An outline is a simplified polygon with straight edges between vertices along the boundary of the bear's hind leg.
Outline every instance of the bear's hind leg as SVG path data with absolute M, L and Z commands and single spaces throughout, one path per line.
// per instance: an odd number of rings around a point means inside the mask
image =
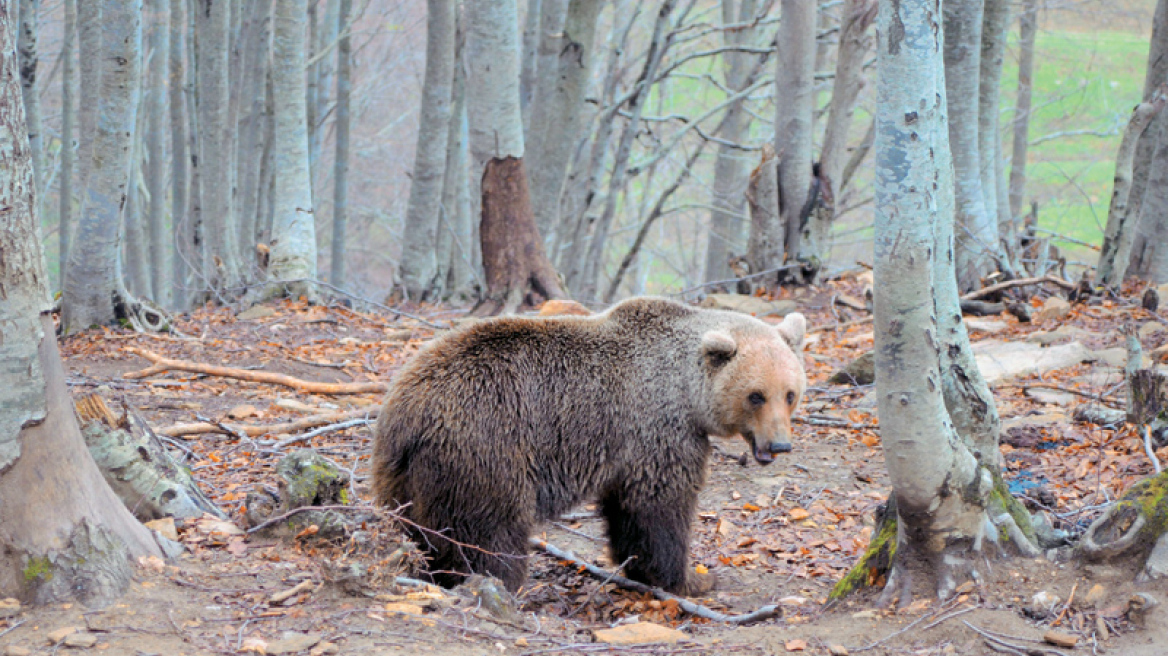
M 610 545 L 614 562 L 619 564 L 628 560 L 625 571 L 629 578 L 655 586 L 675 594 L 692 595 L 708 591 L 712 586 L 712 579 L 690 574 L 688 566 L 689 529 L 696 498 L 691 500 L 676 500 L 672 503 L 656 503 L 646 506 L 628 502 L 628 496 L 615 491 L 602 498 L 602 512 L 607 522 Z
M 441 535 L 450 535 L 457 543 L 439 535 L 428 534 L 431 576 L 443 587 L 453 587 L 463 582 L 472 574 L 492 576 L 501 580 L 509 591 L 514 592 L 526 581 L 528 552 L 527 541 L 531 529 L 526 526 L 502 522 L 488 528 L 482 527 L 474 540 L 460 539 L 459 532 L 445 532 Z

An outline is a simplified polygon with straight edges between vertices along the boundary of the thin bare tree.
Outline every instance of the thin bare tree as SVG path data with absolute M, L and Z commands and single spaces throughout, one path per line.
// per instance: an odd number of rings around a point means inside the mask
M 74 203 L 73 182 L 76 157 L 75 131 L 76 115 L 76 103 L 74 97 L 76 78 L 77 0 L 64 0 L 64 30 L 62 46 L 62 126 L 58 223 L 59 250 L 58 255 L 58 273 L 60 286 L 63 288 L 70 244 Z
M 351 30 L 349 24 L 353 0 L 339 0 L 338 27 L 340 32 L 337 53 L 335 140 L 333 223 L 332 255 L 330 280 L 335 286 L 342 287 L 346 284 L 345 253 L 349 206 L 348 198 L 349 190 L 348 174 L 349 170 L 351 121 L 350 102 L 352 90 L 351 79 Z
M 782 11 L 778 37 L 778 59 L 775 83 L 776 102 L 775 147 L 779 163 L 778 180 L 779 184 L 780 218 L 784 225 L 787 261 L 803 260 L 808 254 L 820 254 L 819 248 L 827 235 L 818 230 L 814 233 L 805 231 L 805 223 L 810 215 L 808 204 L 812 180 L 813 135 L 814 66 L 816 47 L 817 4 L 803 0 L 781 0 Z
M 406 214 L 404 239 L 399 276 L 402 289 L 410 299 L 424 299 L 427 292 L 434 286 L 437 269 L 436 238 L 439 225 L 450 119 L 456 32 L 456 8 L 454 0 L 428 0 L 426 67 L 419 115 L 420 119 L 410 193 Z
M 1013 132 L 1011 165 L 1008 190 L 1010 215 L 1015 218 L 1021 214 L 1025 190 L 1027 157 L 1029 141 L 1029 127 L 1032 103 L 1034 56 L 1037 27 L 1038 0 L 1024 0 L 1019 16 L 1020 33 L 1019 37 L 1018 82 L 1012 125 Z
M 271 258 L 268 271 L 270 279 L 278 281 L 299 281 L 282 286 L 269 285 L 267 294 L 286 289 L 293 295 L 315 296 L 315 287 L 310 283 L 317 277 L 317 257 L 313 200 L 309 164 L 305 78 L 305 24 L 307 16 L 307 0 L 276 0 L 273 39 L 273 102 L 276 110 L 273 158 L 274 189 Z
M 171 220 L 171 239 L 172 287 L 170 308 L 185 309 L 189 298 L 188 283 L 193 263 L 197 261 L 197 256 L 192 249 L 194 242 L 193 224 L 188 213 L 189 197 L 188 161 L 190 154 L 189 145 L 188 122 L 186 114 L 186 79 L 184 62 L 186 5 L 183 0 L 170 0 L 170 27 L 169 50 L 167 55 L 168 71 L 168 105 L 170 125 Z M 156 56 L 163 56 L 160 51 Z

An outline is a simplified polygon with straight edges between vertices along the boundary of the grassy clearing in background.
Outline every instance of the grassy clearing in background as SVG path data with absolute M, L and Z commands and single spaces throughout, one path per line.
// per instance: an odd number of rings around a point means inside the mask
M 1114 162 L 1123 129 L 1142 92 L 1149 37 L 1145 32 L 1039 30 L 1036 46 L 1033 113 L 1030 128 L 1031 147 L 1028 154 L 1026 199 L 1039 204 L 1039 226 L 1083 242 L 1101 244 L 1114 174 Z M 1009 139 L 1017 84 L 1017 41 L 1015 32 L 1004 72 L 1002 114 L 1005 137 Z M 1058 243 L 1069 259 L 1095 264 L 1096 252 L 1070 242 Z

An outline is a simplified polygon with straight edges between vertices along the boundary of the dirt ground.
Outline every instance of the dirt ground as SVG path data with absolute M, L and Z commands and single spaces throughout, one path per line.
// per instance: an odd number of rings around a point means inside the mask
M 1128 614 L 1129 600 L 1138 591 L 1168 602 L 1168 583 L 1134 584 L 1135 567 L 1126 563 L 1084 564 L 1008 558 L 993 560 L 979 585 L 942 604 L 920 584 L 913 602 L 898 610 L 876 610 L 869 590 L 825 611 L 827 594 L 868 545 L 874 513 L 889 493 L 870 387 L 832 386 L 825 381 L 832 372 L 872 347 L 871 324 L 860 323 L 815 332 L 806 361 L 812 387 L 800 412 L 795 452 L 766 468 L 746 459 L 743 442 L 716 438 L 708 483 L 702 493 L 692 549 L 695 562 L 719 577 L 718 589 L 701 603 L 722 612 L 741 613 L 778 603 L 782 616 L 751 625 L 721 624 L 690 616 L 673 605 L 614 587 L 542 553 L 531 555 L 531 579 L 518 596 L 516 615 L 500 620 L 475 598 L 444 591 L 397 587 L 388 576 L 371 575 L 358 591 L 335 583 L 335 566 L 359 563 L 376 573 L 386 562 L 377 526 L 335 541 L 219 534 L 191 522 L 178 528 L 188 552 L 171 562 L 144 562 L 126 597 L 101 610 L 72 604 L 27 609 L 0 622 L 0 653 L 64 653 L 73 648 L 49 644 L 51 632 L 77 626 L 97 639 L 87 650 L 108 654 L 296 653 L 286 638 L 301 638 L 306 653 L 385 654 L 703 653 L 720 654 L 829 653 L 829 647 L 844 647 L 852 654 L 989 654 L 987 632 L 1028 653 L 1168 654 L 1168 603 L 1139 616 Z M 379 394 L 319 397 L 282 387 L 174 371 L 133 380 L 121 377 L 150 364 L 124 350 L 131 346 L 195 362 L 280 372 L 317 382 L 385 381 L 434 331 L 420 323 L 385 313 L 357 313 L 343 306 L 286 302 L 237 317 L 229 308 L 207 309 L 179 319 L 175 336 L 105 330 L 63 340 L 63 348 L 73 393 L 97 391 L 114 407 L 124 403 L 155 429 L 205 420 L 240 425 L 274 424 L 303 416 L 308 410 L 341 411 L 379 403 Z M 1071 421 L 1072 409 L 1094 395 L 1115 402 L 1116 363 L 1103 360 L 1000 382 L 995 389 L 1004 423 L 1005 475 L 1034 511 L 1046 509 L 1056 527 L 1077 535 L 1130 484 L 1151 473 L 1152 466 L 1131 428 L 1111 430 Z M 271 447 L 286 434 L 246 440 L 220 432 L 175 438 L 190 454 L 186 460 L 203 489 L 242 528 L 245 494 L 274 485 L 274 465 L 284 453 Z M 1079 331 L 1068 337 L 1097 352 L 1123 345 L 1117 327 L 1157 321 L 1133 300 L 1097 305 L 1077 305 L 1062 323 Z M 540 538 L 609 569 L 601 523 L 586 506 L 545 528 Z M 354 473 L 358 503 L 367 503 L 369 427 L 360 426 L 313 436 L 310 446 Z M 846 278 L 794 299 L 816 328 L 830 328 L 868 315 L 833 304 L 839 296 L 860 297 L 859 282 Z M 680 629 L 686 638 L 674 644 L 615 647 L 594 641 L 593 631 L 640 620 Z M 1042 329 L 1002 315 L 972 333 L 975 340 L 1021 342 Z M 1040 638 L 1050 628 L 1079 638 L 1075 649 L 1043 645 Z M 1168 341 L 1168 332 L 1149 327 L 1142 334 L 1146 353 Z M 435 322 L 457 319 L 461 314 L 438 308 L 414 308 Z M 272 602 L 271 595 L 300 586 L 286 601 Z

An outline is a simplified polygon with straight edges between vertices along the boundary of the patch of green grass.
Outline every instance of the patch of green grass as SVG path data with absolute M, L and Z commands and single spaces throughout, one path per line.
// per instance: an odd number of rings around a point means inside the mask
M 1087 243 L 1101 244 L 1111 191 L 1116 151 L 1131 110 L 1141 99 L 1148 46 L 1147 33 L 1055 31 L 1039 31 L 1036 44 L 1032 117 L 1029 134 L 1032 145 L 1028 153 L 1026 200 L 1039 202 L 1039 226 Z M 1003 74 L 1002 116 L 1006 153 L 1008 157 L 1017 82 L 1017 40 L 1015 31 Z M 1096 252 L 1064 241 L 1059 245 L 1070 259 L 1094 263 Z

